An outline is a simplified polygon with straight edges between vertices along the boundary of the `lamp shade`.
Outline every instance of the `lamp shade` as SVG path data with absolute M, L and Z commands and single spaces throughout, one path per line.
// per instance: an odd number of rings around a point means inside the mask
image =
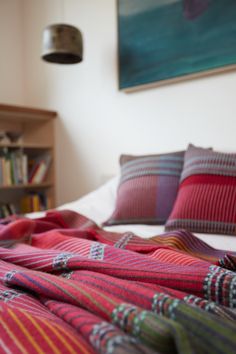
M 43 46 L 42 59 L 48 62 L 54 63 L 65 64 L 73 64 L 81 62 L 83 58 L 83 46 L 82 35 L 80 31 L 75 27 L 70 25 L 64 24 L 54 24 L 45 28 L 43 32 Z

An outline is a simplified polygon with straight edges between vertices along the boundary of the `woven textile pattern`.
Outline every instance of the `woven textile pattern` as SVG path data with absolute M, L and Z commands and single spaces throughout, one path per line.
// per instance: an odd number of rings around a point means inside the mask
M 164 224 L 168 217 L 172 209 L 177 193 L 181 173 L 183 165 L 184 152 L 178 152 L 160 155 L 154 155 L 138 156 L 122 155 L 120 159 L 121 171 L 120 183 L 118 189 L 115 209 L 111 217 L 105 223 L 105 225 L 124 224 Z
M 166 230 L 170 230 L 182 228 L 197 232 L 207 233 L 236 234 L 236 154 L 230 154 L 220 153 L 205 149 L 197 148 L 190 145 L 185 155 L 184 167 L 181 177 L 181 181 L 176 201 L 173 209 L 166 223 Z
M 0 229 L 0 241 L 6 246 L 6 240 L 10 239 L 12 248 L 0 247 L 0 343 L 1 353 L 118 353 L 168 353 L 235 353 L 236 343 L 236 316 L 234 310 L 236 306 L 236 253 L 216 250 L 207 245 L 188 232 L 175 231 L 144 240 L 129 232 L 122 234 L 107 232 L 100 228 L 93 222 L 74 212 L 64 211 L 54 211 L 43 218 L 32 220 L 18 218 L 2 225 Z M 31 237 L 21 237 L 23 233 Z

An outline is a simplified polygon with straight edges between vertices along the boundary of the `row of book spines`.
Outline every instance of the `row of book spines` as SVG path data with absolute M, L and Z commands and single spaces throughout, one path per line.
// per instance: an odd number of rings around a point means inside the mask
M 34 165 L 29 175 L 28 172 L 28 156 L 24 154 L 19 156 L 11 154 L 13 155 L 9 158 L 3 157 L 0 158 L 0 185 L 5 186 L 17 185 L 22 184 L 34 184 L 42 183 L 45 179 L 50 164 L 51 156 L 41 160 Z
M 21 212 L 23 213 L 27 213 L 41 211 L 48 209 L 51 209 L 51 201 L 49 197 L 43 196 L 36 193 L 37 194 L 28 195 L 24 196 L 21 201 Z
M 46 210 L 47 209 L 51 209 L 52 207 L 51 199 L 41 195 L 41 196 L 37 194 L 34 194 L 23 197 L 20 204 L 20 208 L 11 203 L 8 203 L 0 205 L 0 218 L 4 218 L 14 214 L 21 214 Z
M 24 154 L 19 156 L 13 155 L 8 158 L 6 157 L 0 157 L 0 185 L 5 186 L 24 184 L 28 183 L 28 159 L 27 155 Z

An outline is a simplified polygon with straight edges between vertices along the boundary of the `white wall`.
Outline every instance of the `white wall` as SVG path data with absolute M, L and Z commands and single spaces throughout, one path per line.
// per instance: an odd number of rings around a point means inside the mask
M 119 92 L 117 88 L 117 47 L 116 0 L 64 0 L 65 11 L 62 19 L 60 4 L 59 0 L 24 0 L 25 67 L 27 68 L 25 79 L 25 92 L 26 102 L 30 105 L 59 110 L 60 116 L 57 127 L 58 149 L 58 204 L 77 198 L 99 185 L 104 176 L 118 173 L 118 158 L 121 152 L 134 153 L 152 153 L 183 149 L 191 142 L 201 146 L 212 146 L 217 149 L 236 151 L 235 133 L 236 129 L 236 73 L 217 75 L 211 77 L 129 94 Z M 83 64 L 66 66 L 43 63 L 40 59 L 42 29 L 49 23 L 63 21 L 79 27 L 84 35 L 85 52 Z
M 8 103 L 23 104 L 24 100 L 23 77 L 23 26 L 23 11 L 22 0 L 0 0 L 0 103 Z

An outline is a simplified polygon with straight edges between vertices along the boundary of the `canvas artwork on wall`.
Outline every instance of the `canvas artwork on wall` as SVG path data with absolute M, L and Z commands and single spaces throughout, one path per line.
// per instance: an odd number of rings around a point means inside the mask
M 222 71 L 236 69 L 236 0 L 118 0 L 118 43 L 119 65 L 119 89 L 130 91 L 150 85 L 159 85 Z

